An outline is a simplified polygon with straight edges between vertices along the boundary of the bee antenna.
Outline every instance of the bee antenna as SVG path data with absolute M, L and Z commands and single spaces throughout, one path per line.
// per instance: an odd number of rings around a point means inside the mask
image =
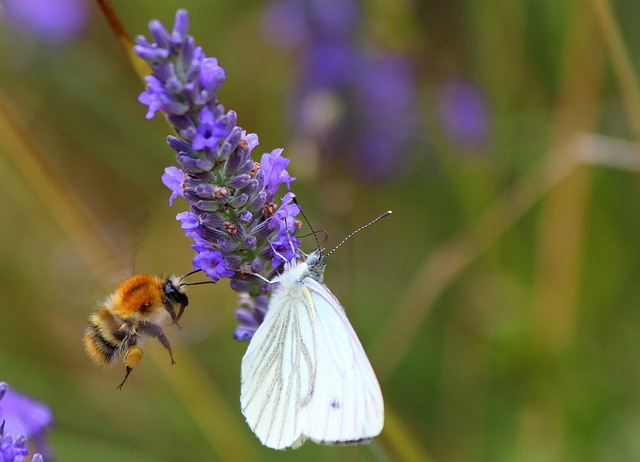
M 327 257 L 336 251 L 340 247 L 348 240 L 356 234 L 372 225 L 378 221 L 392 214 L 392 211 L 387 211 L 368 223 L 352 232 L 347 236 L 324 257 Z
M 187 283 L 183 283 L 182 281 L 187 277 L 199 272 L 204 271 L 200 269 L 189 272 L 180 278 L 180 285 L 183 286 L 188 286 L 206 284 L 215 284 L 215 281 L 202 281 Z
M 213 281 L 196 281 L 198 282 L 184 283 L 180 284 L 183 286 L 189 286 L 207 284 L 214 284 L 217 282 Z
M 190 272 L 184 275 L 180 278 L 180 282 L 189 276 L 190 276 L 203 270 L 199 269 Z M 190 285 L 188 284 L 182 284 L 185 285 Z

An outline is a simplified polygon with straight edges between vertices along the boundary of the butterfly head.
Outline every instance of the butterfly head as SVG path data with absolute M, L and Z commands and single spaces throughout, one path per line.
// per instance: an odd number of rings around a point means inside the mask
M 313 279 L 319 282 L 323 282 L 323 276 L 324 270 L 326 266 L 326 258 L 323 253 L 323 249 L 319 249 L 309 254 L 305 262 L 308 268 L 309 276 Z

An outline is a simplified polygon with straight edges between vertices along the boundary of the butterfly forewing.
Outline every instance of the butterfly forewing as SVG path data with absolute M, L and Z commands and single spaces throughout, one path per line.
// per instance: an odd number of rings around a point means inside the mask
M 277 291 L 273 294 L 268 313 L 252 340 L 242 361 L 241 376 L 241 407 L 249 425 L 264 445 L 276 449 L 283 449 L 302 442 L 298 441 L 308 420 L 308 406 L 312 394 L 315 375 L 316 340 L 314 308 L 310 294 L 306 288 L 299 283 L 285 291 Z
M 317 443 L 332 444 L 346 444 L 363 442 L 376 436 L 381 432 L 384 420 L 383 397 L 375 374 L 363 348 L 342 307 L 337 299 L 323 283 L 308 278 L 303 282 L 311 294 L 317 317 L 315 330 L 316 356 L 316 377 L 313 393 L 309 407 L 309 416 L 307 424 L 303 430 L 303 435 Z

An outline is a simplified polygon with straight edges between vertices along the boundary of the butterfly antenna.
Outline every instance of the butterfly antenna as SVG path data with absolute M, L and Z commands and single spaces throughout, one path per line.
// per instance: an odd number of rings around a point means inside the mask
M 301 206 L 300 205 L 297 201 L 295 197 L 294 196 L 293 201 L 293 202 L 299 206 L 300 212 L 300 213 L 309 227 L 311 231 L 311 233 L 316 241 L 317 245 L 317 248 L 320 249 L 321 245 L 318 239 L 317 234 L 317 230 L 316 232 L 310 223 L 310 222 L 302 210 Z
M 368 223 L 362 226 L 351 233 L 347 236 L 324 257 L 327 257 L 336 251 L 340 247 L 348 240 L 356 234 L 365 229 L 369 227 L 380 220 L 392 214 L 392 211 L 387 211 Z

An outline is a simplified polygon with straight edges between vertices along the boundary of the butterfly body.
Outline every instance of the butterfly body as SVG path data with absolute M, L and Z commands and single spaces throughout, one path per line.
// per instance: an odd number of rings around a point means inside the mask
M 325 263 L 323 253 L 319 250 L 310 254 L 305 263 L 290 263 L 283 273 L 272 281 L 279 284 L 272 295 L 266 317 L 254 336 L 242 361 L 241 407 L 249 425 L 265 446 L 277 449 L 296 448 L 308 439 L 320 444 L 358 444 L 367 442 L 381 432 L 384 420 L 383 399 L 377 379 L 365 352 L 340 303 L 323 282 Z

